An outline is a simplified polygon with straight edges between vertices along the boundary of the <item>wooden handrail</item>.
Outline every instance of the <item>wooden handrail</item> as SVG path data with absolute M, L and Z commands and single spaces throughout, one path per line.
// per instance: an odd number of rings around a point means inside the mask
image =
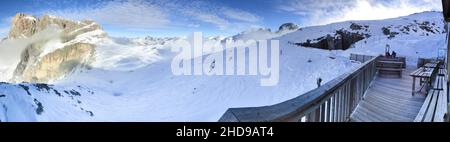
M 219 120 L 219 122 L 298 122 L 341 122 L 348 121 L 352 112 L 362 98 L 366 90 L 376 75 L 376 61 L 379 56 L 367 61 L 357 68 L 350 72 L 346 73 L 316 89 L 315 89 L 297 97 L 275 105 L 258 107 L 236 108 L 231 108 L 227 110 Z

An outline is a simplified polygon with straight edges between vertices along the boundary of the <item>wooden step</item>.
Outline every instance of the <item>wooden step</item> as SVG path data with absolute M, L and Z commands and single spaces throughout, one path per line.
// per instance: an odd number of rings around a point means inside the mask
M 403 64 L 403 62 L 395 61 L 387 61 L 381 60 L 376 62 L 380 63 L 391 64 Z
M 387 68 L 381 67 L 383 68 L 377 68 L 378 70 L 389 71 L 404 71 L 404 69 L 402 68 Z

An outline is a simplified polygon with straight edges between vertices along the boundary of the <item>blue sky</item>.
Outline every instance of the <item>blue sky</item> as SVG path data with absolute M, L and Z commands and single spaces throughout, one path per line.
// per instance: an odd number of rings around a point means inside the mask
M 316 25 L 321 25 L 336 22 L 350 20 L 359 20 L 380 19 L 396 17 L 424 11 L 442 11 L 440 0 L 1 0 L 0 5 L 0 36 L 5 36 L 9 29 L 10 23 L 10 19 L 18 12 L 39 16 L 45 14 L 49 14 L 76 20 L 91 19 L 101 24 L 104 29 L 112 36 L 136 37 L 151 36 L 163 37 L 184 36 L 197 31 L 202 32 L 207 36 L 223 35 L 228 36 L 250 29 L 265 27 L 276 31 L 281 24 L 288 22 L 296 23 L 302 27 Z

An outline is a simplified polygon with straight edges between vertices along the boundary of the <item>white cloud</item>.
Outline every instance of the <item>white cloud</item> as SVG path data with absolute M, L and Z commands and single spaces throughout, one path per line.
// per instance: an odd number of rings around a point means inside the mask
M 217 27 L 223 31 L 231 31 L 236 32 L 236 30 L 241 29 L 236 27 L 240 27 L 257 24 L 259 22 L 261 22 L 262 18 L 256 15 L 246 11 L 239 9 L 227 7 L 211 5 L 211 3 L 205 3 L 205 1 L 196 1 L 196 3 L 192 3 L 181 7 L 180 6 L 172 7 L 177 11 L 183 15 L 187 16 L 188 19 L 193 20 L 197 20 L 202 22 L 211 24 Z M 245 30 L 249 29 L 247 27 Z M 187 26 L 190 27 L 192 26 Z
M 139 1 L 134 0 L 130 1 L 111 1 L 101 5 L 94 7 L 78 8 L 44 11 L 49 14 L 72 19 L 82 20 L 87 19 L 91 19 L 103 24 L 108 25 L 130 28 L 159 28 L 167 26 L 170 22 L 166 13 L 160 6 L 155 4 L 144 1 Z
M 230 24 L 230 21 L 218 15 L 216 7 L 210 3 L 206 1 L 193 1 L 190 3 L 172 3 L 169 5 L 165 7 L 172 10 L 169 10 L 173 13 L 179 14 L 181 15 L 177 15 L 184 18 L 189 22 L 187 23 L 202 23 L 201 25 L 199 24 L 195 24 L 195 26 L 199 27 L 205 23 L 214 25 L 215 26 L 221 30 L 224 30 L 228 28 Z M 192 27 L 192 24 L 187 24 L 184 26 L 191 27 Z M 177 22 L 181 22 L 178 19 Z
M 197 28 L 201 26 L 198 24 L 189 24 L 186 26 L 193 28 Z
M 335 22 L 351 20 L 364 20 L 381 19 L 392 18 L 406 15 L 419 12 L 435 10 L 441 10 L 441 0 L 398 0 L 394 1 L 388 0 L 382 1 L 384 0 L 302 0 L 300 1 L 295 1 L 282 4 L 279 8 L 284 11 L 293 13 L 298 15 L 305 19 L 303 23 L 306 26 L 317 25 L 321 25 Z
M 228 20 L 222 18 L 217 15 L 212 13 L 200 12 L 196 10 L 192 10 L 194 11 L 186 11 L 186 14 L 193 17 L 194 18 L 203 22 L 204 22 L 216 25 L 219 29 L 223 30 L 227 28 L 228 28 L 229 24 L 230 24 Z
M 229 30 L 231 25 L 235 25 L 241 23 L 253 23 L 260 22 L 262 18 L 249 12 L 243 10 L 232 8 L 214 5 L 214 3 L 207 1 L 169 1 L 135 0 L 115 0 L 107 2 L 101 3 L 82 8 L 78 7 L 74 8 L 69 8 L 57 10 L 51 10 L 40 12 L 70 19 L 81 20 L 90 19 L 98 22 L 103 25 L 108 25 L 116 27 L 120 27 L 130 29 L 153 29 L 162 28 L 181 27 L 198 28 L 206 24 L 210 24 L 221 30 Z
M 229 18 L 246 22 L 257 22 L 261 21 L 261 17 L 258 16 L 248 12 L 240 10 L 232 9 L 228 8 L 224 8 L 223 10 L 223 14 Z

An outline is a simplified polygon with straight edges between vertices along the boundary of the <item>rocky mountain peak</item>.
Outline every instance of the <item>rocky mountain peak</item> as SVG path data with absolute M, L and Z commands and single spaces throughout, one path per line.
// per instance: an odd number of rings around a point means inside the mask
M 95 52 L 95 43 L 103 38 L 107 37 L 107 35 L 98 24 L 93 21 L 75 21 L 49 15 L 44 15 L 39 18 L 30 15 L 19 13 L 12 18 L 12 25 L 8 37 L 10 39 L 19 39 L 30 40 L 31 43 L 26 47 L 22 53 L 21 58 L 15 69 L 11 82 L 31 82 L 46 83 L 50 81 L 58 79 L 78 69 L 87 66 L 92 59 Z M 49 33 L 58 36 L 49 36 L 51 37 L 40 36 L 42 32 L 48 34 L 50 29 L 57 29 L 58 33 Z M 29 38 L 36 34 L 37 37 Z M 36 38 L 40 40 L 33 40 L 33 38 Z
M 36 31 L 37 20 L 33 17 L 32 16 L 21 13 L 18 13 L 13 17 L 12 22 L 12 26 L 8 36 L 8 38 L 17 38 L 28 37 L 34 34 Z
M 299 26 L 293 23 L 286 23 L 282 24 L 279 28 L 279 31 L 287 31 L 298 30 L 299 28 Z
M 8 38 L 12 39 L 21 38 L 26 38 L 30 37 L 36 33 L 44 30 L 50 26 L 55 26 L 63 30 L 65 36 L 74 38 L 75 36 L 92 31 L 98 30 L 102 30 L 101 26 L 96 23 L 92 21 L 77 21 L 67 20 L 59 17 L 53 16 L 47 14 L 39 18 L 35 17 L 36 16 L 29 15 L 22 13 L 17 13 L 12 20 L 12 25 L 9 33 Z M 106 36 L 106 33 L 103 32 L 103 36 Z

